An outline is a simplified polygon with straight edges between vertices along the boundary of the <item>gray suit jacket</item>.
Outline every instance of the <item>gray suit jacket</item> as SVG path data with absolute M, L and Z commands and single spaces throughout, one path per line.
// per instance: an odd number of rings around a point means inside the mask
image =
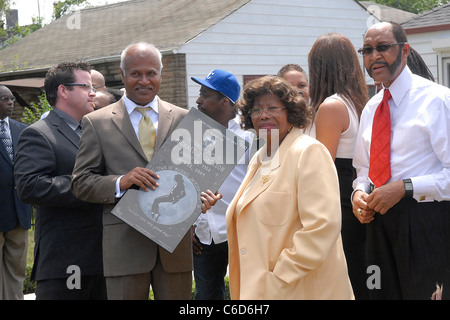
M 163 267 L 166 272 L 186 272 L 192 270 L 192 247 L 190 231 L 184 238 L 174 252 L 171 254 L 146 237 L 110 213 L 116 203 L 115 192 L 115 183 L 118 177 L 127 173 L 136 167 L 145 167 L 148 163 L 134 130 L 122 99 L 116 103 L 86 115 L 83 120 L 83 131 L 72 179 L 72 190 L 76 196 L 83 200 L 94 203 L 100 203 L 104 205 L 103 214 L 103 244 L 104 270 L 105 276 L 112 276 L 129 275 L 149 272 L 155 265 L 158 249 Z M 165 140 L 176 127 L 188 111 L 158 99 L 159 107 L 159 118 L 155 149 L 158 150 Z

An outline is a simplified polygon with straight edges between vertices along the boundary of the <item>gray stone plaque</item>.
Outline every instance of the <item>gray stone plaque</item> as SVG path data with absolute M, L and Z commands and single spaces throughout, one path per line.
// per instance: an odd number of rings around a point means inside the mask
M 239 161 L 246 161 L 244 155 L 249 146 L 246 141 L 193 107 L 156 153 L 147 167 L 159 175 L 159 187 L 154 190 L 145 191 L 132 189 L 128 190 L 112 211 L 113 214 L 168 251 L 172 253 L 201 213 L 201 204 L 200 193 L 209 190 L 216 192 Z

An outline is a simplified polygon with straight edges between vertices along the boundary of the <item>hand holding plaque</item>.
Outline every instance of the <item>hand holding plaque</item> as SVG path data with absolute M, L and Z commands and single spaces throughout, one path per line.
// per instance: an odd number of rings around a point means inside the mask
M 129 189 L 111 212 L 137 230 L 170 252 L 173 252 L 181 240 L 188 231 L 201 212 L 205 212 L 220 199 L 221 194 L 215 194 L 237 163 L 236 159 L 241 159 L 248 147 L 245 140 L 236 135 L 229 130 L 196 109 L 191 109 L 184 119 L 156 153 L 146 168 L 135 168 L 122 178 L 125 186 L 132 184 L 139 186 L 139 190 Z

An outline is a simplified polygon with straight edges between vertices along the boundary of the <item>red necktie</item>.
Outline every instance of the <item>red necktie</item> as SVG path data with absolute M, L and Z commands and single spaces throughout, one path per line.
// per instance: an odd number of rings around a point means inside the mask
M 370 152 L 370 156 L 369 177 L 375 187 L 379 187 L 385 184 L 391 177 L 390 162 L 390 142 L 391 132 L 390 111 L 388 101 L 391 97 L 389 90 L 385 88 L 383 99 L 375 113 L 373 122 Z

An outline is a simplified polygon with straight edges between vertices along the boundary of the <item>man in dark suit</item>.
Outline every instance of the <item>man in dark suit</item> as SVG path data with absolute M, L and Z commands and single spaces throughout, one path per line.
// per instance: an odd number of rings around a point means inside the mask
M 158 150 L 165 140 L 185 116 L 187 110 L 178 107 L 162 100 L 157 96 L 161 83 L 162 61 L 161 53 L 153 45 L 146 43 L 139 43 L 128 46 L 122 53 L 121 66 L 122 79 L 126 90 L 125 96 L 118 102 L 85 116 L 83 122 L 83 134 L 73 174 L 72 190 L 76 196 L 85 201 L 104 204 L 103 217 L 104 230 L 103 237 L 104 270 L 107 283 L 108 299 L 148 299 L 149 289 L 151 284 L 156 299 L 190 299 L 192 275 L 192 261 L 191 232 L 187 233 L 174 252 L 170 253 L 110 213 L 118 198 L 130 187 L 137 186 L 148 192 L 158 187 L 157 175 L 146 167 L 154 151 Z M 148 125 L 157 131 L 150 150 L 141 145 L 146 137 L 142 137 L 140 122 L 145 118 L 138 109 L 150 108 L 143 113 L 152 120 Z
M 0 300 L 13 299 L 23 299 L 23 282 L 25 278 L 26 263 L 28 239 L 28 230 L 31 225 L 31 206 L 23 203 L 19 198 L 15 189 L 14 172 L 14 154 L 19 134 L 27 126 L 8 117 L 12 114 L 15 98 L 11 92 L 6 86 L 0 85 L 0 178 L 0 203 L 2 207 L 0 211 Z
M 48 116 L 23 130 L 18 142 L 15 174 L 19 196 L 25 202 L 33 204 L 37 207 L 35 242 L 35 259 L 31 278 L 37 281 L 36 299 L 106 299 L 106 291 L 102 267 L 102 230 L 100 206 L 86 203 L 76 198 L 70 190 L 71 176 L 78 148 L 81 132 L 79 127 L 82 117 L 93 110 L 92 103 L 95 96 L 92 87 L 89 64 L 82 62 L 64 62 L 50 69 L 46 75 L 45 88 L 48 101 L 53 107 Z

